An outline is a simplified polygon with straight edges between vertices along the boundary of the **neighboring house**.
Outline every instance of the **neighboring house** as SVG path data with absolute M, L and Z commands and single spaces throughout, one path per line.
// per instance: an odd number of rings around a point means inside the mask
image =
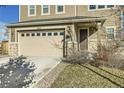
M 20 19 L 18 23 L 8 25 L 9 35 L 9 54 L 12 56 L 16 55 L 35 56 L 65 56 L 67 51 L 66 52 L 65 46 L 67 30 L 71 29 L 75 46 L 79 51 L 82 50 L 87 50 L 92 52 L 95 50 L 99 40 L 110 39 L 116 39 L 116 28 L 117 26 L 116 21 L 116 16 L 106 17 L 112 13 L 112 9 L 116 9 L 116 5 L 35 5 L 28 5 L 30 6 L 25 5 L 21 5 L 19 15 Z M 105 28 L 105 31 L 101 30 L 101 26 Z M 107 35 L 103 35 L 106 33 L 107 31 Z M 72 42 L 68 42 L 69 45 Z
M 8 55 L 8 40 L 2 40 L 4 41 L 0 41 L 0 55 Z

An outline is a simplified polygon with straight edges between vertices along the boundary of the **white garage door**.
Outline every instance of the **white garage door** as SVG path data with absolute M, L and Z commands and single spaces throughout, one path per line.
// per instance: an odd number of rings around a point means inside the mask
M 62 58 L 63 54 L 63 41 L 62 43 L 64 32 L 62 31 L 54 31 L 50 30 L 52 31 L 24 31 L 18 32 L 19 49 L 19 53 L 20 55 L 29 56 L 61 56 Z

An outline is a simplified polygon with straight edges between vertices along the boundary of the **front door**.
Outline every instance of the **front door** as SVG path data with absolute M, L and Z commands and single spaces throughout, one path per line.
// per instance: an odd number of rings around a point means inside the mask
M 80 50 L 87 50 L 88 48 L 88 29 L 80 29 Z

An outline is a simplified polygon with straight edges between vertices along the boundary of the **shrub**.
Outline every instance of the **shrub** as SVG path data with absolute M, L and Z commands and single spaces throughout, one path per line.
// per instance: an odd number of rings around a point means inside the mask
M 124 56 L 121 54 L 114 54 L 116 55 L 111 55 L 109 58 L 108 62 L 104 62 L 106 63 L 104 65 L 108 66 L 108 67 L 120 69 L 124 69 Z
M 74 64 L 83 64 L 90 63 L 95 61 L 95 54 L 85 51 L 80 51 L 82 52 L 72 52 L 74 53 L 69 55 L 65 58 L 61 60 L 64 62 Z
M 3 88 L 15 88 L 28 87 L 32 82 L 33 84 L 34 73 L 33 73 L 35 69 L 36 69 L 34 64 L 29 62 L 30 61 L 26 61 L 26 57 L 22 56 L 15 58 L 10 58 L 8 63 L 4 64 L 3 63 L 0 67 L 0 87 Z
M 100 42 L 97 47 L 97 57 L 99 60 L 108 61 L 110 56 L 114 54 L 118 51 L 118 48 L 120 44 L 118 41 L 109 41 L 102 43 Z
M 120 49 L 121 47 L 121 43 L 117 41 L 109 41 L 111 42 L 107 42 L 103 44 L 101 43 L 98 44 L 97 56 L 97 60 L 95 64 L 97 63 L 101 65 L 113 68 L 122 69 L 124 68 L 124 55 L 122 54 L 121 53 L 123 49 L 124 48 Z

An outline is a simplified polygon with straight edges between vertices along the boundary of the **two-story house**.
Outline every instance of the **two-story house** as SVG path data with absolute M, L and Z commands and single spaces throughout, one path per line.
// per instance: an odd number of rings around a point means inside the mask
M 66 39 L 67 30 L 70 30 L 72 33 L 72 37 L 74 41 L 75 45 L 79 51 L 82 50 L 87 50 L 92 52 L 96 49 L 98 42 L 98 40 L 106 39 L 114 39 L 116 35 L 115 34 L 117 24 L 116 23 L 116 16 L 107 17 L 112 14 L 112 10 L 116 9 L 116 5 L 22 5 L 20 6 L 19 7 L 19 21 L 18 23 L 10 24 L 8 25 L 9 35 L 9 53 L 11 56 L 15 55 L 36 56 L 59 56 L 61 57 L 65 55 L 67 51 L 65 50 L 66 44 L 65 46 L 67 40 Z M 105 27 L 104 31 L 100 28 Z M 106 33 L 107 31 L 107 35 L 103 35 Z M 72 42 L 68 42 L 69 44 Z

